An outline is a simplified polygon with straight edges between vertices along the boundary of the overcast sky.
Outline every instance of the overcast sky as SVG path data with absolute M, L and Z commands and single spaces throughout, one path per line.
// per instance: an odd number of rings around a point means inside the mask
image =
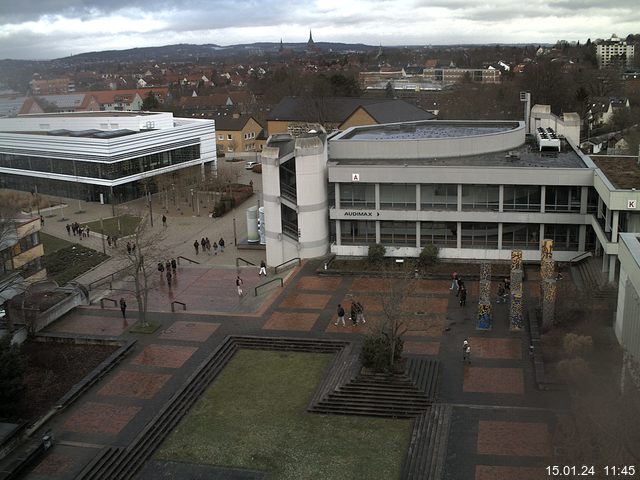
M 608 38 L 613 32 L 622 37 L 640 30 L 640 9 L 637 0 L 493 0 L 489 2 L 469 0 L 324 0 L 304 3 L 293 0 L 146 0 L 0 0 L 0 58 L 33 59 L 51 59 L 84 52 L 183 43 L 213 43 L 225 45 L 263 41 L 305 42 L 312 28 L 314 40 L 390 45 L 473 43 L 551 43 L 560 39 L 584 41 L 588 38 Z

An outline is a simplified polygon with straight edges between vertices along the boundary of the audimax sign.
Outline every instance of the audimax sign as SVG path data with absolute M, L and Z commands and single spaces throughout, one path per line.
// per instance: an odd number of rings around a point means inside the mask
M 380 216 L 380 212 L 368 211 L 359 210 L 355 210 L 353 211 L 346 211 L 343 213 L 345 217 L 375 217 Z

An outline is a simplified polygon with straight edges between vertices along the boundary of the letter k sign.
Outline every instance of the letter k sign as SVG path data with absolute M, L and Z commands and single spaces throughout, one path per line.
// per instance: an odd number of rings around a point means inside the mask
M 358 182 L 360 181 L 359 174 L 357 173 L 353 173 L 352 176 L 352 182 Z
M 637 201 L 635 200 L 628 200 L 627 207 L 627 208 L 632 209 L 638 208 L 637 207 Z

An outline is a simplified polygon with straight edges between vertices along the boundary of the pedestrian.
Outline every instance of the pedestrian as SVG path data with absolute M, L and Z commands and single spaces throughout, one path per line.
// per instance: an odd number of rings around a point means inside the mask
M 497 294 L 497 298 L 496 303 L 506 303 L 505 296 L 506 290 L 505 292 L 504 284 L 501 282 L 498 287 Z
M 505 293 L 510 293 L 510 280 L 509 278 L 505 278 L 503 282 L 504 283 Z
M 90 235 L 90 229 L 87 225 L 85 228 L 85 232 L 87 239 Z
M 66 224 L 66 230 L 68 234 L 69 237 L 71 235 L 70 231 L 71 233 L 71 226 L 68 224 Z
M 177 263 L 175 258 L 172 258 L 171 261 L 171 267 L 173 271 L 174 275 L 176 273 L 177 267 Z
M 106 240 L 108 244 L 109 247 L 113 246 L 112 245 L 111 237 L 108 235 L 107 234 Z
M 45 220 L 43 215 L 40 215 L 40 221 L 41 227 L 43 227 L 45 223 Z
M 263 275 L 267 276 L 266 264 L 264 260 L 261 260 L 260 268 L 259 272 L 259 276 Z
M 221 237 L 219 241 L 218 240 L 218 244 L 220 248 L 220 253 L 223 253 L 224 251 L 225 243 L 223 238 Z
M 470 364 L 471 364 L 470 355 L 471 348 L 469 344 L 467 344 L 463 351 L 463 362 L 465 362 L 465 361 Z
M 345 323 L 345 311 L 341 304 L 338 304 L 337 311 L 337 316 L 338 318 L 335 324 L 336 327 L 341 322 L 343 327 L 346 326 Z
M 167 283 L 169 287 L 171 287 L 172 275 L 171 270 L 169 269 L 167 269 L 166 274 Z
M 77 228 L 75 223 L 72 223 L 71 226 L 72 233 L 75 238 L 76 234 Z
M 113 235 L 115 236 L 112 236 L 113 245 L 117 248 L 117 236 Z
M 466 305 L 467 291 L 463 284 L 460 290 L 460 306 L 464 307 Z
M 363 306 L 359 300 L 356 304 L 357 308 L 357 319 L 358 323 L 366 323 L 366 321 L 364 315 L 364 310 Z
M 137 244 L 133 243 L 131 248 L 132 254 L 135 254 L 136 249 L 136 245 Z
M 163 275 L 165 269 L 163 264 L 162 262 L 158 262 L 157 269 L 158 270 L 160 274 L 160 278 L 162 279 Z
M 466 350 L 469 345 L 468 339 L 465 338 L 463 342 L 462 348 L 463 358 L 463 362 L 466 358 Z
M 163 213 L 162 218 L 163 227 L 165 227 L 166 229 L 167 225 L 167 219 L 165 215 Z
M 237 275 L 236 282 L 237 290 L 239 297 L 242 297 L 243 293 L 243 288 L 242 290 L 243 282 L 239 275 Z
M 83 227 L 78 227 L 78 235 L 80 239 L 81 241 L 84 235 Z
M 451 285 L 450 290 L 452 290 L 455 288 L 457 288 L 457 284 L 458 276 L 457 272 L 453 272 L 452 275 L 452 281 Z
M 216 255 L 217 257 L 218 251 L 218 247 L 219 247 L 217 243 L 217 242 L 214 241 L 213 245 L 214 255 Z
M 125 301 L 124 297 L 121 297 L 120 302 L 119 300 L 120 307 L 122 314 L 123 319 L 126 319 L 126 313 L 127 305 Z
M 128 240 L 126 246 L 127 254 L 130 255 L 131 255 L 132 251 L 131 243 Z
M 204 237 L 203 236 L 200 243 L 202 251 L 205 252 L 207 243 Z
M 167 272 L 171 270 L 171 265 L 170 260 L 166 260 L 165 264 L 165 268 Z
M 195 240 L 193 245 L 195 250 L 195 254 L 198 255 L 199 248 L 199 244 L 197 240 Z
M 460 289 L 464 286 L 464 282 L 460 276 L 458 276 L 456 280 L 456 297 L 459 296 L 460 292 Z
M 357 320 L 357 307 L 353 300 L 351 301 L 350 314 L 350 318 L 352 322 L 352 326 L 356 326 L 358 325 Z

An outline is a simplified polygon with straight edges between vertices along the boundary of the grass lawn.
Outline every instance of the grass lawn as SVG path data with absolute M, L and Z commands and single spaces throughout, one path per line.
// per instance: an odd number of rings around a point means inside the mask
M 41 242 L 43 245 L 45 255 L 55 252 L 63 248 L 73 245 L 73 243 L 63 239 L 44 233 L 40 230 L 39 234 Z
M 396 479 L 400 477 L 402 463 L 411 433 L 411 421 L 349 416 L 322 415 L 306 413 L 305 408 L 331 358 L 328 354 L 298 353 L 240 350 L 165 442 L 155 457 L 160 459 L 268 471 L 271 479 L 320 479 L 324 480 L 363 479 Z
M 122 237 L 133 234 L 140 220 L 140 217 L 129 215 L 120 215 L 122 216 L 105 219 L 102 222 L 104 228 L 103 232 L 100 220 L 87 223 L 82 225 L 88 226 L 91 231 L 113 236 Z M 118 229 L 118 220 L 119 218 L 120 229 Z
M 64 285 L 71 280 L 84 273 L 105 260 L 109 258 L 109 256 L 97 251 L 78 244 L 69 244 L 69 245 L 54 251 L 51 253 L 46 253 L 44 257 L 44 262 L 47 270 L 48 278 L 55 280 L 60 285 Z

